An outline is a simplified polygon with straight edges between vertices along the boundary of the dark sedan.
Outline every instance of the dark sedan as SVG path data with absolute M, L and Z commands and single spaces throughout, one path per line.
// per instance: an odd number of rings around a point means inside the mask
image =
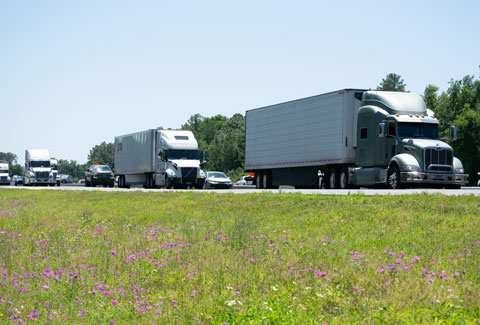
M 114 182 L 115 178 L 113 173 L 109 166 L 105 165 L 92 165 L 85 171 L 85 186 L 89 187 L 91 186 L 95 187 L 97 185 L 101 185 L 110 187 L 114 187 Z

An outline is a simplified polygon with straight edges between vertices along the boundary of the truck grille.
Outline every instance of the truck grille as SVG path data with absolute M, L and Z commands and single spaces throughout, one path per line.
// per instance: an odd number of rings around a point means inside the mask
M 3 180 L 7 180 L 7 176 L 0 176 L 0 179 Z
M 451 149 L 447 149 L 425 148 L 425 170 L 428 171 L 449 172 L 452 170 L 453 162 L 453 152 Z
M 194 181 L 196 180 L 197 172 L 197 168 L 187 167 L 182 167 L 182 177 L 183 181 Z
M 43 172 L 35 172 L 35 178 L 42 179 L 48 179 L 49 175 L 49 172 L 45 171 Z

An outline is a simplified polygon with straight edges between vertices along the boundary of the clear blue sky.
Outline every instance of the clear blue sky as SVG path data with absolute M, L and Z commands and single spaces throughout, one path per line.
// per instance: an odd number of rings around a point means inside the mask
M 157 127 L 178 128 L 197 112 L 207 117 L 222 114 L 229 117 L 253 108 L 346 88 L 375 88 L 389 72 L 402 75 L 409 91 L 423 94 L 426 84 L 435 84 L 445 91 L 451 78 L 459 79 L 467 75 L 480 75 L 480 1 L 281 1 L 62 1 L 0 1 L 0 102 L 1 124 L 0 151 L 16 153 L 23 165 L 25 148 L 48 148 L 54 157 L 85 163 L 90 149 L 103 141 L 112 142 L 115 136 Z

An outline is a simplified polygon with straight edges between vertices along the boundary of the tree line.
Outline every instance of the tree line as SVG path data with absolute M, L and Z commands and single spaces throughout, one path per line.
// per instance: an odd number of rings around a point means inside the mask
M 476 184 L 478 178 L 480 155 L 480 80 L 468 75 L 460 80 L 450 80 L 449 87 L 446 91 L 439 93 L 439 88 L 431 84 L 427 85 L 423 94 L 427 108 L 433 110 L 440 121 L 439 130 L 441 138 L 450 144 L 454 149 L 454 153 L 464 164 L 465 172 L 470 174 L 470 184 Z M 232 179 L 237 180 L 244 172 L 245 134 L 245 116 L 238 113 L 229 118 L 222 115 L 216 115 L 212 117 L 205 117 L 198 113 L 191 116 L 181 129 L 190 130 L 194 133 L 199 145 L 199 150 L 206 152 L 207 161 L 203 168 L 205 170 L 213 170 L 226 172 Z M 85 170 L 88 166 L 97 162 L 108 165 L 114 168 L 114 143 L 103 142 L 90 149 L 86 164 L 80 164 L 73 160 L 67 160 L 59 159 L 59 173 L 71 175 L 75 178 L 82 178 Z M 405 82 L 400 75 L 391 72 L 378 85 L 377 90 L 392 91 L 407 91 Z M 12 174 L 22 175 L 22 166 L 16 164 L 18 158 L 14 153 L 0 153 L 0 160 L 7 160 L 11 166 Z M 458 136 L 456 140 L 452 140 L 449 136 L 449 131 L 452 124 L 458 127 Z

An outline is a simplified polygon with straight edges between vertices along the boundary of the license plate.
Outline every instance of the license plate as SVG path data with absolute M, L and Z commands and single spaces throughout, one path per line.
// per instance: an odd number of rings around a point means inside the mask
M 187 185 L 191 185 L 193 183 L 191 182 L 187 182 Z

